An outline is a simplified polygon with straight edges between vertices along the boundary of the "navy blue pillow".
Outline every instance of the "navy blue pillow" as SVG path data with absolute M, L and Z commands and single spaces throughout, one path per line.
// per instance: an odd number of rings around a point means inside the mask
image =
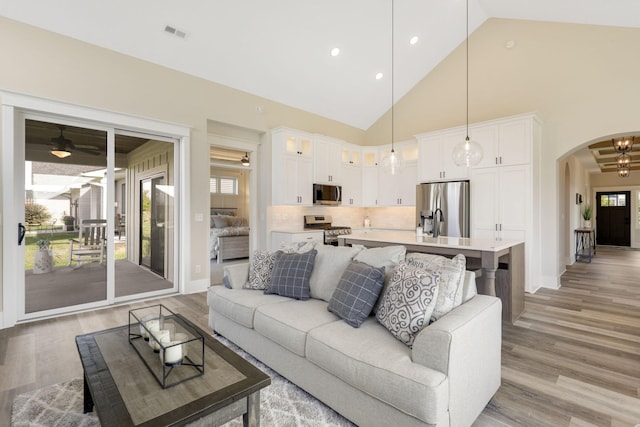
M 317 250 L 314 249 L 304 253 L 285 253 L 281 251 L 276 251 L 274 264 L 271 277 L 271 284 L 264 294 L 276 294 L 301 300 L 306 300 L 310 298 L 310 279 L 313 269 Z
M 357 328 L 367 319 L 381 292 L 383 287 L 385 275 L 385 267 L 376 268 L 364 263 L 353 261 L 349 265 L 344 272 L 329 302 L 328 310 L 342 318 L 350 325 Z

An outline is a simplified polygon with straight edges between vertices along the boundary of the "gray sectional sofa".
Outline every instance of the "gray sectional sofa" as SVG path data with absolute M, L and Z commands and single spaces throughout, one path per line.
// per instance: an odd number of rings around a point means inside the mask
M 225 286 L 211 286 L 208 291 L 209 325 L 217 333 L 227 338 L 356 424 L 362 426 L 470 426 L 501 385 L 501 303 L 498 298 L 476 294 L 475 274 L 465 272 L 461 304 L 421 330 L 410 347 L 395 337 L 371 315 L 356 329 L 327 309 L 328 302 L 317 296 L 328 293 L 326 280 L 335 281 L 343 264 L 336 262 L 336 253 L 323 249 L 317 254 L 315 277 L 311 282 L 311 298 L 303 301 L 246 288 L 250 264 L 237 264 L 225 267 Z

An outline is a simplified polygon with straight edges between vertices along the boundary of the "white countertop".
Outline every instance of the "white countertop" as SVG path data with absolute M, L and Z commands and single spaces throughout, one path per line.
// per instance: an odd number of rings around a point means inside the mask
M 277 229 L 271 230 L 271 232 L 288 233 L 294 234 L 311 233 L 323 233 L 323 229 L 304 229 L 297 228 L 293 229 Z
M 416 245 L 428 247 L 457 248 L 493 252 L 501 251 L 522 243 L 524 241 L 514 240 L 501 240 L 489 239 L 467 238 L 440 236 L 436 238 L 427 236 L 417 236 L 415 231 L 369 231 L 345 236 L 338 236 L 339 239 L 351 238 L 366 241 L 382 242 L 403 245 Z

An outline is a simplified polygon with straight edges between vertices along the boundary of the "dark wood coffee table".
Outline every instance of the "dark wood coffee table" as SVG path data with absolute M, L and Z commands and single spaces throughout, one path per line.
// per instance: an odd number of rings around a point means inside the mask
M 244 426 L 258 426 L 260 422 L 260 390 L 272 383 L 269 376 L 181 316 L 176 315 L 203 335 L 205 342 L 205 370 L 204 375 L 163 390 L 128 341 L 128 326 L 77 336 L 76 341 L 84 372 L 84 412 L 92 412 L 94 405 L 102 426 L 182 426 L 206 416 L 221 424 L 243 415 Z

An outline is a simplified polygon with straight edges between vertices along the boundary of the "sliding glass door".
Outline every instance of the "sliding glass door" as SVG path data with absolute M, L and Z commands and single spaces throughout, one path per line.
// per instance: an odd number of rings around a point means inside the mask
M 107 131 L 42 120 L 25 119 L 24 191 L 24 289 L 25 313 L 29 314 L 107 301 L 107 211 L 106 207 Z
M 140 221 L 142 225 L 140 230 L 141 238 L 141 245 L 140 264 L 145 266 L 158 275 L 163 276 L 165 268 L 165 219 L 166 215 L 165 210 L 167 205 L 166 200 L 166 194 L 159 189 L 164 185 L 164 176 L 160 176 L 141 180 L 141 194 Z
M 135 298 L 155 296 L 177 291 L 174 250 L 176 213 L 174 177 L 177 173 L 174 160 L 177 143 L 171 139 L 48 116 L 25 114 L 19 116 L 18 133 L 25 143 L 16 145 L 20 160 L 15 168 L 21 179 L 16 180 L 16 217 L 19 223 L 20 240 L 18 258 L 22 266 L 20 270 L 18 319 L 26 319 L 107 305 Z

